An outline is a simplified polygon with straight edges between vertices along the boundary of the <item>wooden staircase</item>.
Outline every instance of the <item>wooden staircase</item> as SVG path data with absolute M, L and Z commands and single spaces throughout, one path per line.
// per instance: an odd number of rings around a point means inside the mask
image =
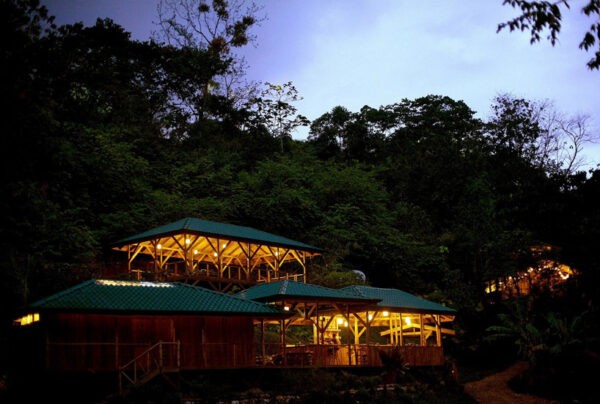
M 130 361 L 119 368 L 119 393 L 122 397 L 128 391 L 134 388 L 142 385 L 161 375 L 165 376 L 170 373 L 178 373 L 180 369 L 181 358 L 180 341 L 166 342 L 160 341 L 153 345 Z M 167 376 L 166 381 L 172 382 Z

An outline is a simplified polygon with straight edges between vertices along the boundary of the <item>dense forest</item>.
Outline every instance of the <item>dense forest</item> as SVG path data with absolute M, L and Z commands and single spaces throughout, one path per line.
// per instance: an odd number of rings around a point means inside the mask
M 227 15 L 226 35 L 203 42 L 133 40 L 127 31 L 110 20 L 98 20 L 94 26 L 72 25 L 56 26 L 48 12 L 34 1 L 1 1 L 2 126 L 0 255 L 0 307 L 3 330 L 9 328 L 19 309 L 37 299 L 102 273 L 110 261 L 109 242 L 188 216 L 254 227 L 323 248 L 327 253 L 309 270 L 309 282 L 340 287 L 356 281 L 353 270 L 363 271 L 370 285 L 397 288 L 444 303 L 458 310 L 455 341 L 448 341 L 448 354 L 465 361 L 508 353 L 525 357 L 533 363 L 570 360 L 584 360 L 598 353 L 600 287 L 600 170 L 578 171 L 578 156 L 585 138 L 585 118 L 560 116 L 548 103 L 501 94 L 491 101 L 491 117 L 483 122 L 464 102 L 441 95 L 427 95 L 377 107 L 365 106 L 356 112 L 339 105 L 311 122 L 297 113 L 293 102 L 300 97 L 292 83 L 257 83 L 252 91 L 231 93 L 226 75 L 240 74 L 232 48 L 246 45 L 254 17 L 233 20 L 223 1 L 199 12 Z M 518 273 L 535 261 L 532 246 L 549 245 L 551 258 L 578 270 L 558 291 L 541 290 L 509 303 L 492 302 L 485 292 L 486 281 Z M 513 337 L 508 343 L 490 340 L 490 327 Z M 307 140 L 293 139 L 294 128 L 310 126 Z

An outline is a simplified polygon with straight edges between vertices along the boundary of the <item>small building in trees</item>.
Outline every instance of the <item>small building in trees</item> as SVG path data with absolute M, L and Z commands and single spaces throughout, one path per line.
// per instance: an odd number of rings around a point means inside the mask
M 487 281 L 485 285 L 485 292 L 492 298 L 506 299 L 533 294 L 546 291 L 552 293 L 560 293 L 562 287 L 570 280 L 578 275 L 578 271 L 570 266 L 555 259 L 553 255 L 556 251 L 556 247 L 546 244 L 531 246 L 529 253 L 530 255 L 528 265 L 522 265 L 520 269 L 511 273 L 506 274 Z

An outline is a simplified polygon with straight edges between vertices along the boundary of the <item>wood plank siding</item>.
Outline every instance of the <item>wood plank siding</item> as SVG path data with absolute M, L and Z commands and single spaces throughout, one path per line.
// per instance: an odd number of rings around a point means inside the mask
M 181 369 L 228 368 L 251 366 L 255 365 L 255 350 L 253 342 L 253 324 L 251 318 L 238 316 L 134 316 L 99 314 L 77 314 L 61 313 L 47 318 L 45 333 L 46 342 L 45 363 L 46 369 L 66 371 L 113 371 L 137 357 L 158 342 L 173 342 L 162 352 L 167 365 L 175 365 L 178 355 Z

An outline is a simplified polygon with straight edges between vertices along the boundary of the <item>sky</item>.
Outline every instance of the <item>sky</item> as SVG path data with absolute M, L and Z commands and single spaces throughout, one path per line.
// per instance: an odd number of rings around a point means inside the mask
M 304 99 L 295 104 L 299 112 L 312 120 L 340 105 L 356 112 L 366 104 L 374 108 L 432 94 L 446 96 L 463 101 L 482 119 L 489 118 L 492 99 L 498 94 L 509 93 L 516 97 L 534 100 L 552 100 L 557 110 L 569 115 L 585 114 L 591 117 L 588 128 L 600 136 L 600 70 L 590 71 L 585 64 L 593 55 L 578 48 L 585 32 L 594 21 L 581 13 L 582 1 L 571 1 L 571 9 L 563 12 L 562 30 L 554 47 L 546 40 L 531 46 L 529 33 L 503 31 L 496 33 L 497 25 L 518 15 L 517 10 L 502 5 L 502 0 L 376 0 L 256 0 L 266 18 L 253 32 L 257 37 L 256 44 L 247 46 L 243 51 L 249 66 L 248 77 L 254 81 L 281 84 L 291 81 Z M 81 21 L 88 26 L 98 18 L 110 18 L 130 32 L 135 39 L 146 40 L 157 30 L 157 0 L 42 0 L 59 25 Z M 586 145 L 585 151 L 586 169 L 600 164 L 600 143 Z M 294 134 L 297 139 L 307 138 L 308 128 Z

